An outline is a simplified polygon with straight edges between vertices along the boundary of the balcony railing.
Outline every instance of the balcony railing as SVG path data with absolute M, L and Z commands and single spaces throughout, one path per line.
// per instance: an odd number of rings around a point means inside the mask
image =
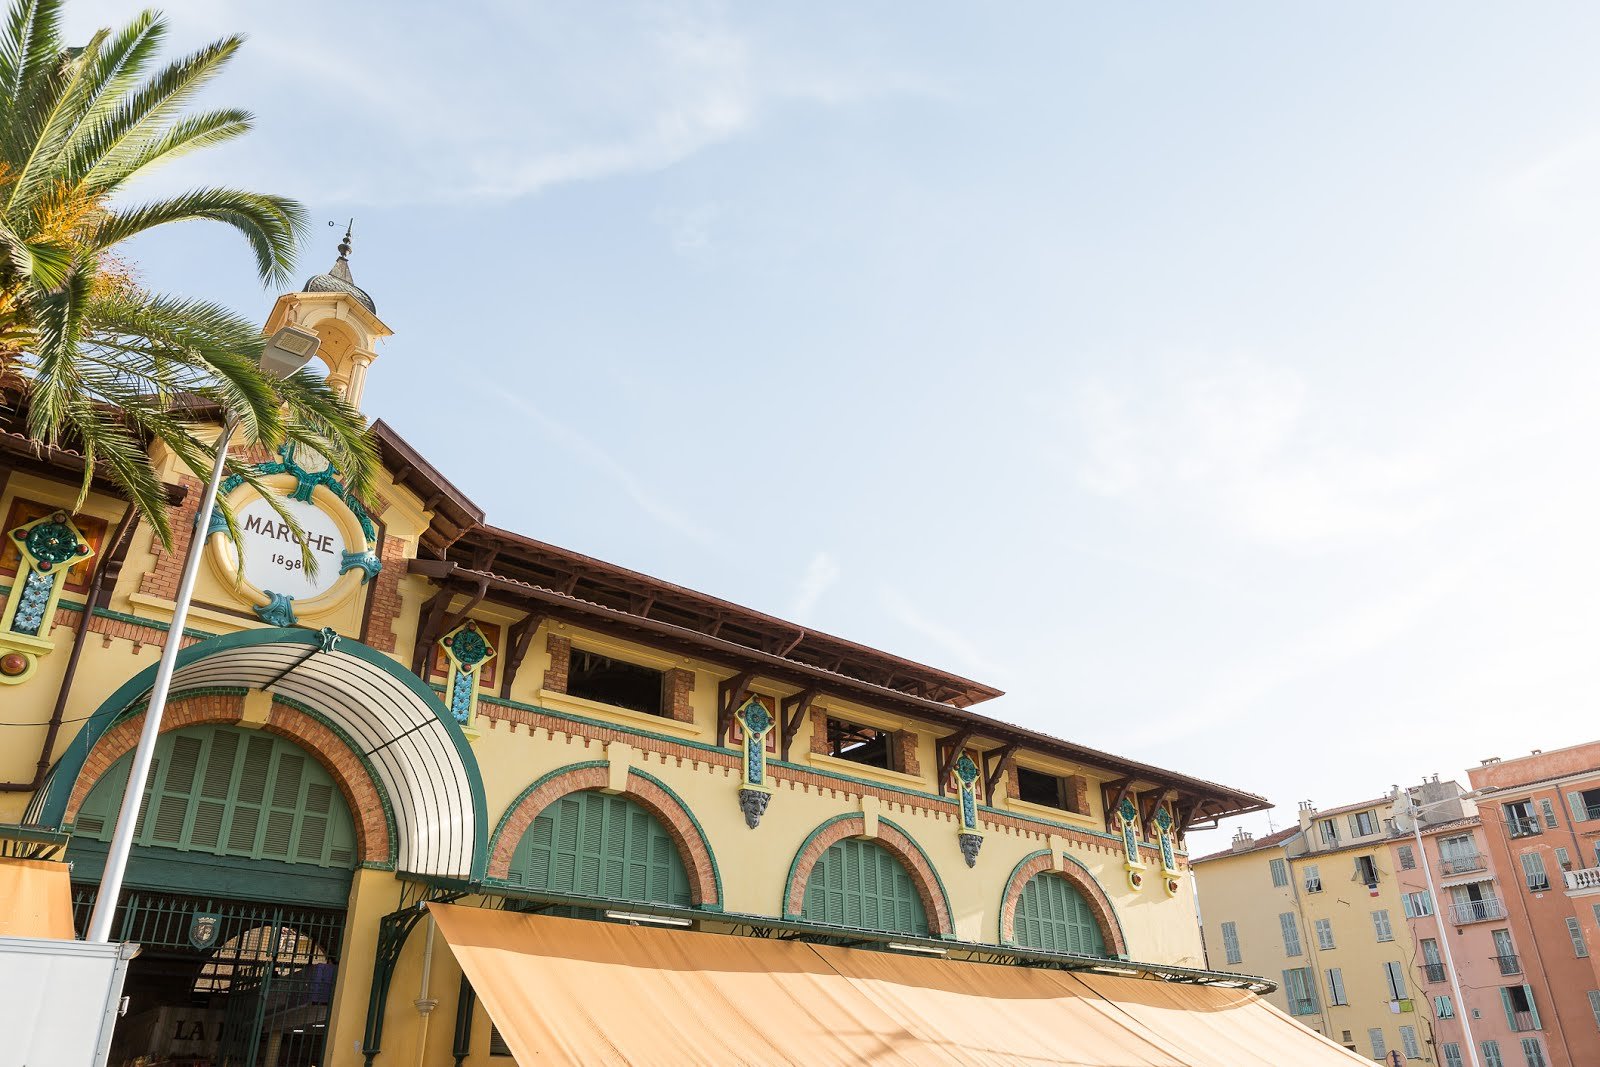
M 1464 924 L 1501 919 L 1507 915 L 1502 904 L 1497 898 L 1487 898 L 1482 900 L 1464 902 L 1452 904 L 1450 908 L 1451 921 L 1457 924 Z
M 1519 956 L 1515 954 L 1491 957 L 1498 965 L 1500 975 L 1505 976 L 1516 975 L 1522 973 Z
M 1422 967 L 1426 981 L 1430 983 L 1443 983 L 1447 978 L 1444 963 L 1424 963 Z
M 1303 1000 L 1290 998 L 1289 1002 L 1291 1014 L 1297 1016 L 1309 1015 L 1315 1012 L 1315 1002 L 1311 1000 Z
M 1533 1031 L 1538 1029 L 1536 1017 L 1531 1011 L 1511 1011 L 1510 1016 L 1512 1024 L 1511 1029 L 1516 1032 L 1524 1032 Z
M 1541 824 L 1537 818 L 1508 816 L 1506 821 L 1509 835 L 1513 838 L 1532 836 L 1542 833 Z
M 1600 868 L 1588 868 L 1575 871 L 1565 872 L 1564 879 L 1567 890 L 1600 889 Z
M 1444 874 L 1448 876 L 1470 873 L 1486 869 L 1486 858 L 1480 854 L 1474 853 L 1469 855 L 1461 854 L 1441 859 L 1441 866 Z

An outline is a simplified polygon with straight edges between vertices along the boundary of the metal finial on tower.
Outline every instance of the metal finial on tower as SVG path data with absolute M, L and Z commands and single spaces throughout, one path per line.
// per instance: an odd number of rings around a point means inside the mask
M 353 218 L 350 218 L 346 233 L 338 246 L 339 258 L 344 259 L 348 256 L 352 249 L 351 241 L 353 230 Z

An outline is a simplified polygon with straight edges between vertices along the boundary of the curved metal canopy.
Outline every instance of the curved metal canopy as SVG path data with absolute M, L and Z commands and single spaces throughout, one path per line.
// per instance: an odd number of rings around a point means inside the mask
M 315 711 L 344 733 L 378 780 L 392 805 L 397 869 L 402 873 L 474 881 L 483 877 L 487 836 L 482 782 L 474 756 L 457 723 L 432 690 L 390 658 L 355 640 L 298 628 L 272 628 L 247 631 L 204 640 L 180 652 L 172 692 L 210 688 L 264 689 Z M 142 707 L 155 673 L 154 665 L 133 678 L 102 705 L 67 749 L 30 807 L 29 821 L 59 827 L 75 782 L 93 745 L 118 719 Z

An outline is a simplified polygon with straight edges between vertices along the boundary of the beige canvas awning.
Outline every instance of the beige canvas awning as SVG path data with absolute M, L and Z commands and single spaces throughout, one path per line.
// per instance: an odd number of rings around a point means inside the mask
M 1369 1062 L 1306 1029 L 1251 994 L 1242 991 L 929 958 L 899 954 L 432 904 L 434 920 L 518 1062 L 649 1065 L 686 1063 L 769 1064 L 1061 1064 L 1096 1067 L 1337 1067 Z
M 66 863 L 48 860 L 14 859 L 0 859 L 0 936 L 12 937 L 72 939 L 74 935 L 70 870 Z

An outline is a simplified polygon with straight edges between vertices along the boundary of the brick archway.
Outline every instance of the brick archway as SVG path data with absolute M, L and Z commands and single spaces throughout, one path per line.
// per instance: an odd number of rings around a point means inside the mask
M 393 841 L 384 796 L 357 755 L 339 734 L 311 715 L 285 702 L 273 701 L 268 717 L 258 728 L 296 744 L 327 771 L 337 785 L 352 815 L 359 861 L 388 867 L 394 864 Z M 91 749 L 69 795 L 64 822 L 70 823 L 101 777 L 118 759 L 135 749 L 145 720 L 144 710 L 123 719 L 106 731 Z M 244 695 L 227 693 L 181 695 L 168 701 L 162 720 L 162 735 L 201 724 L 250 725 L 243 723 Z
M 621 794 L 640 805 L 659 821 L 677 848 L 689 880 L 691 899 L 696 907 L 720 910 L 722 902 L 720 879 L 713 856 L 701 830 L 686 806 L 671 790 L 651 776 L 631 767 Z M 609 784 L 609 767 L 604 761 L 576 765 L 548 774 L 528 788 L 508 809 L 496 831 L 487 868 L 487 877 L 503 881 L 508 875 L 515 850 L 533 821 L 556 800 L 575 792 L 605 789 Z
M 1079 891 L 1086 901 L 1101 931 L 1108 953 L 1122 958 L 1128 954 L 1121 927 L 1108 897 L 1090 873 L 1069 857 L 1064 857 L 1062 868 L 1058 870 L 1052 866 L 1052 854 L 1048 851 L 1039 851 L 1025 858 L 1013 871 L 1006 884 L 1001 903 L 999 919 L 999 944 L 1008 945 L 1015 943 L 1015 915 L 1023 890 L 1032 879 L 1040 875 L 1049 875 L 1063 878 Z
M 921 848 L 898 826 L 880 817 L 875 841 L 892 854 L 907 871 L 923 905 L 931 933 L 939 937 L 954 937 L 954 929 L 949 904 L 937 874 Z M 866 819 L 861 813 L 838 817 L 825 823 L 810 835 L 793 862 L 784 899 L 784 918 L 798 918 L 803 910 L 806 886 L 817 862 L 833 844 L 843 840 L 866 836 Z

